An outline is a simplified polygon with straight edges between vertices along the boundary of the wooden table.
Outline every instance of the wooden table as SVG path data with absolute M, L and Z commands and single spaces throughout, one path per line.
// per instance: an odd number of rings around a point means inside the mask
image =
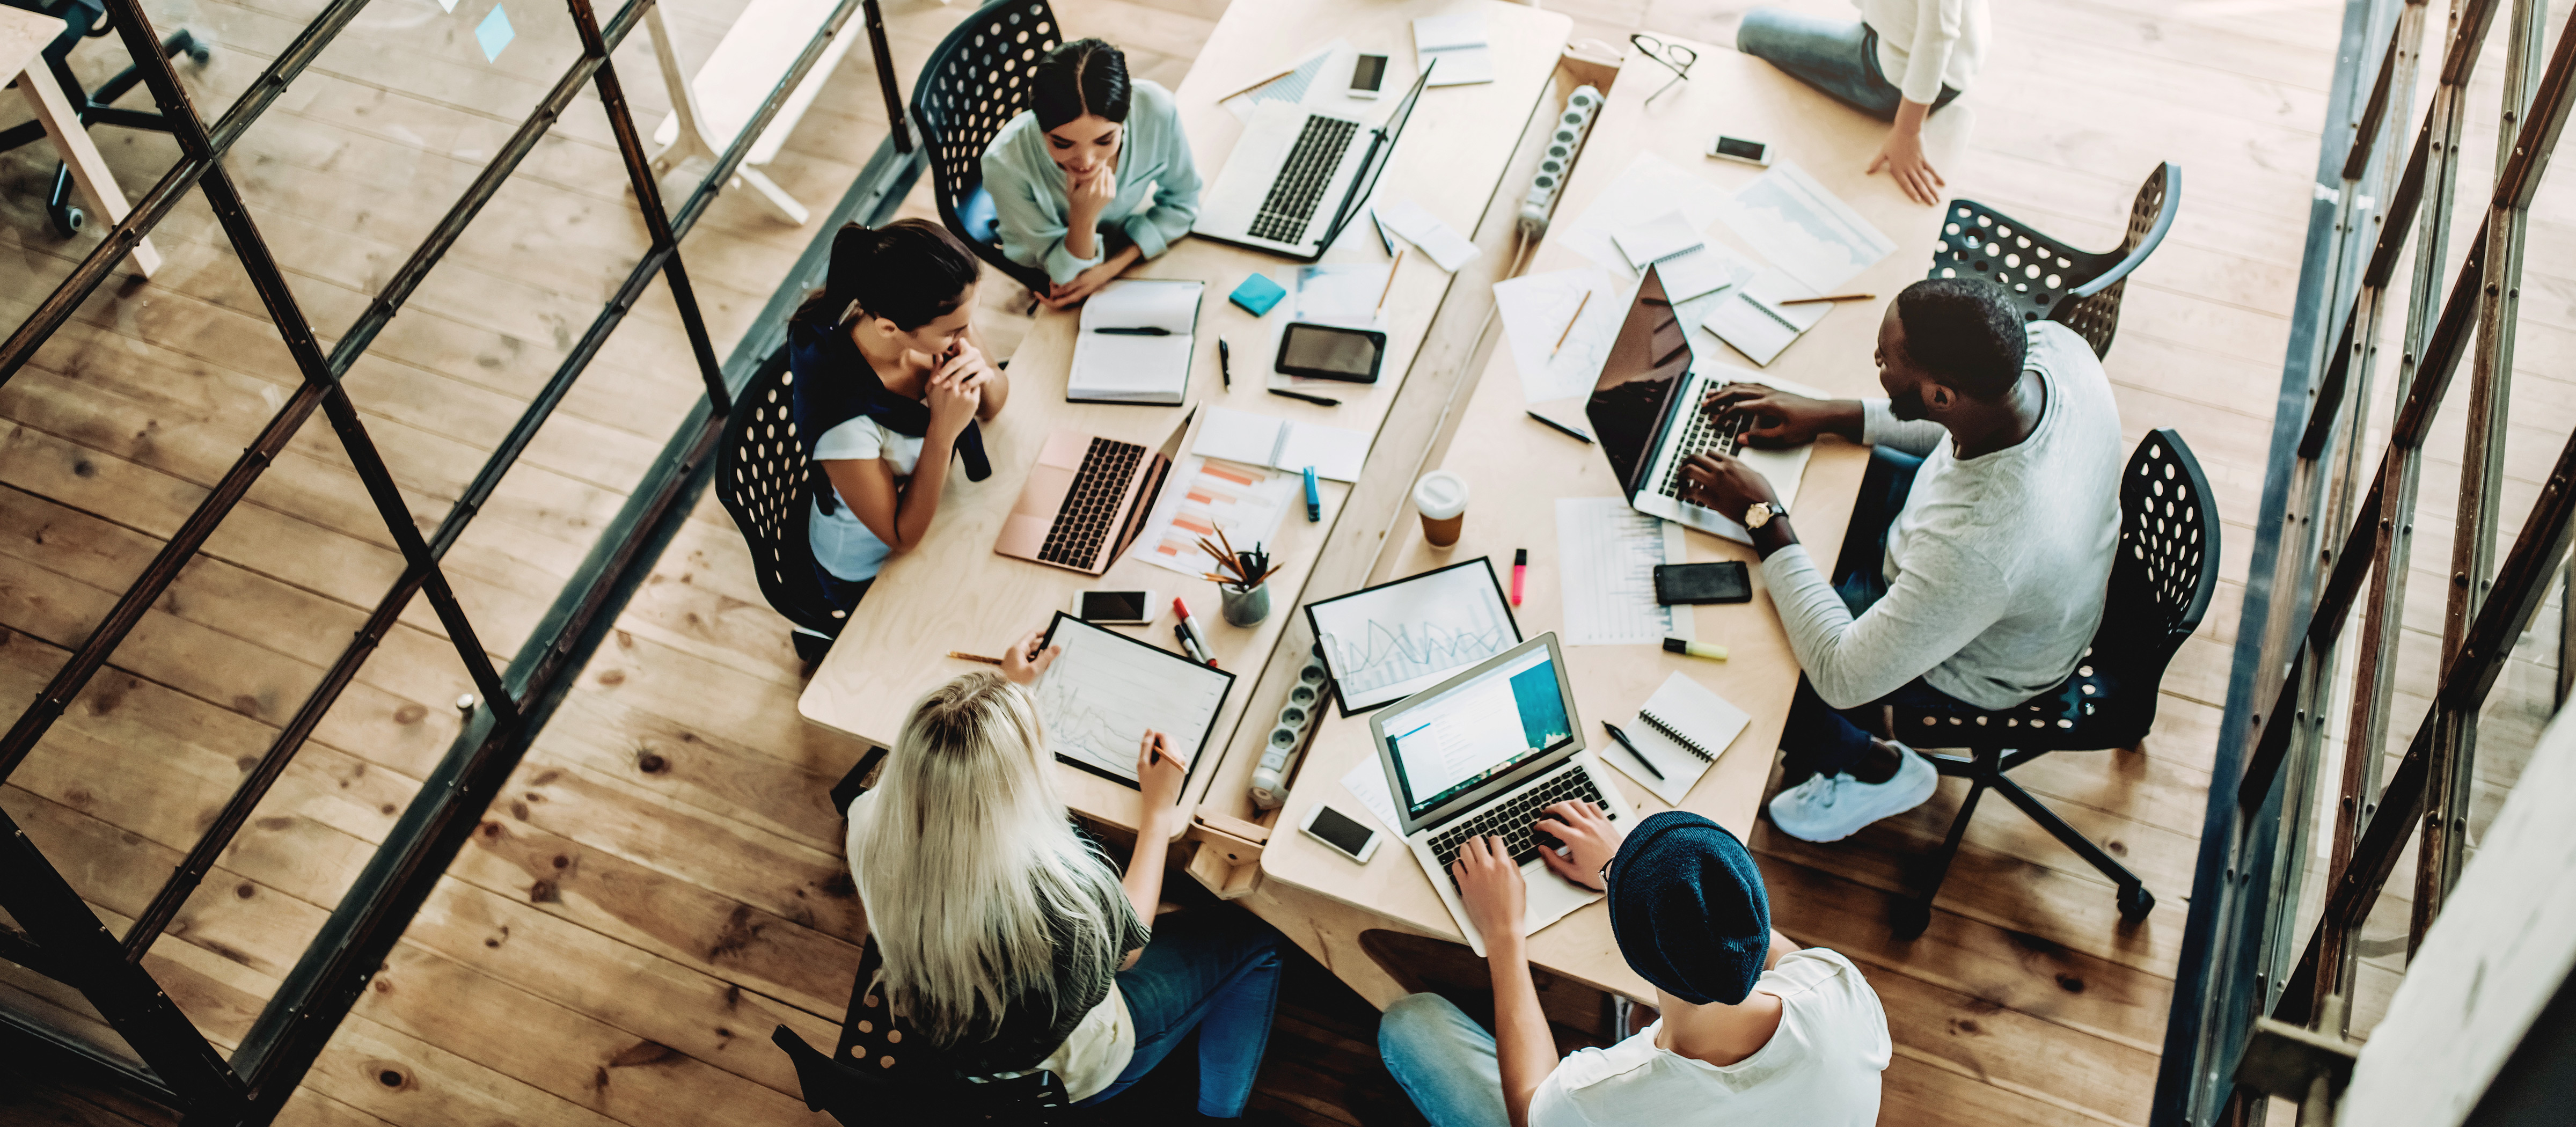
M 104 158 L 88 136 L 68 98 L 41 57 L 42 50 L 64 32 L 62 18 L 10 7 L 0 7 L 0 82 L 14 81 L 78 186 L 111 225 L 122 221 L 131 209 Z M 148 238 L 138 240 L 130 256 L 138 273 L 147 277 L 160 267 L 161 257 Z
M 1762 174 L 1760 169 L 1702 156 L 1717 131 L 1771 141 L 1777 158 L 1797 163 L 1895 240 L 1898 249 L 1840 289 L 1879 294 L 1881 301 L 1845 303 L 1765 369 L 1728 349 L 1701 349 L 1696 362 L 1733 365 L 1850 396 L 1878 395 L 1872 353 L 1885 300 L 1923 273 L 1939 220 L 1937 209 L 1908 202 L 1890 179 L 1862 174 L 1886 129 L 1760 62 L 1722 47 L 1694 43 L 1701 55 L 1689 81 L 1646 108 L 1644 101 L 1670 74 L 1640 62 L 1613 89 L 1555 216 L 1555 230 L 1566 230 L 1639 153 L 1652 153 L 1731 192 Z M 1450 549 L 1430 547 L 1410 513 L 1401 519 L 1368 574 L 1374 583 L 1485 555 L 1506 570 L 1516 548 L 1531 553 L 1525 603 L 1514 611 L 1524 638 L 1561 628 L 1555 500 L 1620 495 L 1600 448 L 1578 443 L 1529 419 L 1510 349 L 1497 345 L 1438 465 L 1467 479 L 1473 492 L 1462 539 Z M 1374 751 L 1364 716 L 1343 719 L 1335 712 L 1321 721 L 1285 807 L 1263 819 L 1275 830 L 1258 860 L 1263 889 L 1285 884 L 1299 896 L 1253 894 L 1249 904 L 1299 939 L 1363 993 L 1383 1006 L 1393 981 L 1354 957 L 1357 929 L 1382 926 L 1457 940 L 1461 935 L 1411 851 L 1390 840 L 1363 867 L 1293 831 L 1317 802 L 1362 810 L 1339 780 Z M 1714 663 L 1645 646 L 1567 646 L 1565 661 L 1590 745 L 1614 768 L 1622 764 L 1598 722 L 1625 718 L 1674 671 L 1685 673 L 1752 714 L 1754 720 L 1685 797 L 1683 806 L 1749 836 L 1799 669 L 1767 596 L 1748 604 L 1697 608 L 1697 637 L 1730 648 L 1732 660 Z M 1651 989 L 1620 958 L 1598 901 L 1532 936 L 1532 962 L 1606 990 L 1651 999 Z M 1861 447 L 1831 439 L 1816 446 L 1797 493 L 1797 528 L 1811 555 L 1829 565 L 1839 547 L 1867 455 Z M 1943 115 L 1929 142 L 1935 164 L 1948 169 L 1963 147 L 1964 116 Z M 1690 560 L 1756 560 L 1750 547 L 1691 531 Z M 1590 265 L 1562 242 L 1544 242 L 1533 257 L 1531 273 Z M 1610 771 L 1641 817 L 1670 807 L 1616 769 Z M 1257 751 L 1244 746 L 1262 734 L 1242 731 L 1228 766 Z M 1722 224 L 1709 236 L 1753 251 Z M 1358 911 L 1318 913 L 1315 896 Z M 1338 592 L 1308 591 L 1309 601 Z
M 1275 612 L 1259 626 L 1235 629 L 1219 619 L 1216 584 L 1126 559 L 1098 578 L 993 554 L 993 543 L 1042 441 L 1059 426 L 1157 447 L 1182 416 L 1169 409 L 1064 402 L 1076 326 L 1074 313 L 1042 313 L 1012 360 L 1013 401 L 983 433 L 996 473 L 979 484 L 954 475 L 926 545 L 890 560 L 798 702 L 808 721 L 889 745 L 910 702 L 942 678 L 979 667 L 944 657 L 951 649 L 992 654 L 1027 630 L 1043 626 L 1083 588 L 1147 588 L 1184 598 L 1221 665 L 1239 676 L 1180 801 L 1195 806 L 1216 778 L 1247 775 L 1216 760 L 1245 742 L 1236 729 L 1267 731 L 1268 713 L 1242 724 L 1253 681 L 1277 645 L 1350 486 L 1325 481 L 1321 524 L 1293 511 L 1269 546 L 1284 570 L 1271 581 Z M 1243 126 L 1218 100 L 1293 64 L 1334 37 L 1392 57 L 1387 87 L 1401 91 L 1415 78 L 1409 21 L 1420 16 L 1475 12 L 1488 22 L 1497 78 L 1491 83 L 1427 89 L 1374 196 L 1384 204 L 1413 199 L 1460 231 L 1472 230 L 1549 84 L 1570 18 L 1496 0 L 1300 0 L 1232 6 L 1176 93 L 1202 179 L 1213 183 Z M 1387 297 L 1388 353 L 1379 384 L 1335 391 L 1344 405 L 1328 409 L 1265 394 L 1263 348 L 1273 330 L 1225 300 L 1252 271 L 1291 283 L 1295 263 L 1191 237 L 1130 276 L 1205 280 L 1190 401 L 1376 433 L 1452 280 L 1418 252 L 1407 254 Z M 1056 782 L 1071 808 L 1086 817 L 1131 829 L 1137 817 L 1133 788 L 1060 764 Z M 1365 217 L 1346 230 L 1323 261 L 1385 262 L 1387 257 Z M 1174 648 L 1168 605 L 1154 624 L 1123 629 L 1164 648 Z M 1217 338 L 1233 342 L 1236 377 L 1229 392 L 1219 380 Z M 1115 29 L 1067 28 L 1074 35 Z

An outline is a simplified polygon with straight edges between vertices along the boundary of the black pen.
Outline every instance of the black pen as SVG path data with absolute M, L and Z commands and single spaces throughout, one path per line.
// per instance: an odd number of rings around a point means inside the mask
M 1538 421 L 1549 427 L 1587 444 L 1592 444 L 1594 440 L 1585 432 L 1557 421 L 1532 410 L 1525 411 L 1529 417 Z
M 1092 330 L 1095 334 L 1110 335 L 1149 336 L 1169 336 L 1170 332 L 1162 327 L 1105 327 Z
M 1620 728 L 1607 721 L 1603 721 L 1602 725 L 1615 741 L 1628 750 L 1659 781 L 1665 780 L 1666 776 L 1636 747 Z
M 1231 383 L 1230 376 L 1230 346 L 1221 336 L 1218 340 L 1221 376 L 1225 387 L 1230 390 Z
M 1293 391 L 1271 388 L 1268 393 L 1328 407 L 1337 407 L 1341 405 L 1340 400 Z

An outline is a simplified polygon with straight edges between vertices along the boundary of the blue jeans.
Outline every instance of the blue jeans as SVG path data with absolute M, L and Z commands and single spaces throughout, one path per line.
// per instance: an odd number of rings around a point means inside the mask
M 1816 774 L 1833 774 L 1851 770 L 1871 748 L 1871 735 L 1856 720 L 1876 721 L 1883 706 L 1974 715 L 1987 711 L 1957 700 L 1918 678 L 1883 697 L 1848 710 L 1835 710 L 1820 697 L 1802 673 L 1779 744 L 1785 753 L 1783 787 L 1793 786 Z M 1836 590 L 1853 614 L 1859 616 L 1887 593 L 1884 565 L 1889 529 L 1906 504 L 1921 458 L 1886 447 L 1873 447 L 1832 577 Z
M 1508 1127 L 1509 1119 L 1502 1097 L 1495 1037 L 1448 1000 L 1432 993 L 1416 993 L 1397 1000 L 1383 1013 L 1377 1041 L 1387 1068 L 1432 1127 Z
M 1892 121 L 1903 98 L 1899 88 L 1885 77 L 1879 62 L 1877 32 L 1860 21 L 1827 19 L 1774 8 L 1755 8 L 1742 18 L 1737 35 L 1737 50 L 1765 60 L 1824 93 L 1884 121 Z M 1960 91 L 1944 84 L 1932 108 L 1937 110 L 1957 97 Z
M 1274 1015 L 1281 973 L 1277 932 L 1247 912 L 1232 908 L 1210 908 L 1169 916 L 1157 924 L 1136 966 L 1117 975 L 1117 984 L 1136 1028 L 1136 1044 L 1129 1064 L 1109 1087 L 1080 1103 L 1083 1107 L 1104 1101 L 1132 1086 L 1160 1063 L 1193 1028 L 1199 1030 L 1200 1114 L 1221 1118 L 1240 1117 L 1253 1088 Z

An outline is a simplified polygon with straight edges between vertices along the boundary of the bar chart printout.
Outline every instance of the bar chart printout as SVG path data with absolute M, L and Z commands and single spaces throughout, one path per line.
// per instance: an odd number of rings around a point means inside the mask
M 1488 557 L 1480 558 L 1310 605 L 1307 611 L 1337 685 L 1346 715 L 1407 697 L 1522 641 Z
M 1190 577 L 1217 571 L 1216 560 L 1197 546 L 1200 538 L 1216 540 L 1219 527 L 1236 549 L 1247 550 L 1274 537 L 1302 486 L 1301 478 L 1258 467 L 1188 455 L 1174 468 L 1185 487 L 1166 490 L 1129 556 Z

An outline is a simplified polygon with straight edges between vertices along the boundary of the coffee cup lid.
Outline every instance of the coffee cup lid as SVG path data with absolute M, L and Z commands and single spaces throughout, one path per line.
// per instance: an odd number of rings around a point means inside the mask
M 1468 502 L 1469 490 L 1465 481 L 1456 475 L 1445 471 L 1433 471 L 1419 479 L 1413 493 L 1413 499 L 1418 510 L 1423 517 L 1436 520 L 1444 520 L 1461 515 Z

